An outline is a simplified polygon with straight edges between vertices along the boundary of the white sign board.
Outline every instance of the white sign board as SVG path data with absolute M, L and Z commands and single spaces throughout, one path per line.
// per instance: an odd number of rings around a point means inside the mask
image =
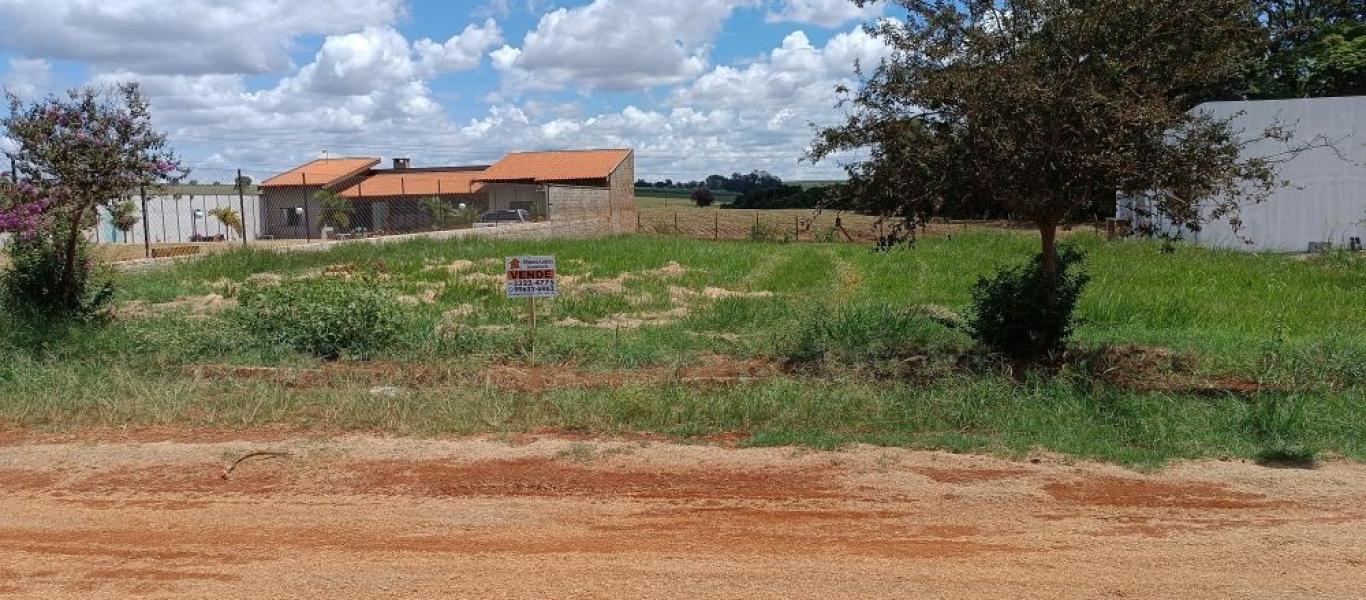
M 505 262 L 506 284 L 506 294 L 508 298 L 552 298 L 557 296 L 556 271 L 556 260 L 554 256 L 523 256 L 521 257 L 506 257 Z

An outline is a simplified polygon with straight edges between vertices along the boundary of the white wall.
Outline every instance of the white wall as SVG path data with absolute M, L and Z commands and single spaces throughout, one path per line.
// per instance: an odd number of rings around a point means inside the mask
M 1161 230 L 1205 246 L 1265 251 L 1304 252 L 1311 242 L 1331 242 L 1336 247 L 1346 247 L 1351 237 L 1366 238 L 1366 96 L 1353 97 L 1206 103 L 1195 109 L 1221 118 L 1234 117 L 1233 124 L 1248 139 L 1260 136 L 1266 127 L 1278 121 L 1296 134 L 1292 144 L 1309 142 L 1319 135 L 1327 136 L 1338 149 L 1320 148 L 1305 152 L 1280 165 L 1279 178 L 1289 181 L 1291 185 L 1277 190 L 1266 201 L 1241 207 L 1242 229 L 1236 234 L 1226 220 L 1210 223 L 1197 233 L 1182 230 L 1167 223 L 1154 224 Z M 1247 155 L 1265 157 L 1285 151 L 1287 145 L 1275 141 L 1263 140 L 1248 146 Z M 1132 218 L 1132 213 L 1121 206 L 1118 218 Z M 1252 243 L 1245 243 L 1239 234 Z
M 147 226 L 153 243 L 174 242 L 187 242 L 193 233 L 204 235 L 224 235 L 233 239 L 239 239 L 235 232 L 231 233 L 215 218 L 207 213 L 215 207 L 226 206 L 239 213 L 243 210 L 236 195 L 183 195 L 177 199 L 171 196 L 148 196 Z M 249 239 L 257 239 L 260 222 L 259 214 L 260 206 L 258 196 L 248 195 L 244 197 L 246 214 L 243 219 Z M 91 231 L 90 239 L 102 243 L 124 243 L 123 232 L 115 232 L 105 211 L 101 210 L 101 222 L 97 232 Z M 144 230 L 139 211 L 139 222 L 128 235 L 128 243 L 142 244 L 144 240 Z M 135 197 L 131 200 L 141 209 L 141 198 Z M 203 216 L 196 219 L 193 212 L 199 209 Z

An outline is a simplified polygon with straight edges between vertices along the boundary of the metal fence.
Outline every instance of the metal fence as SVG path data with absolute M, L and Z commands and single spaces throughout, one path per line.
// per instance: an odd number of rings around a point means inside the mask
M 643 233 L 684 236 L 697 239 L 811 242 L 873 242 L 887 232 L 890 226 L 870 216 L 799 209 L 759 210 L 715 208 L 686 208 L 678 209 L 642 208 L 639 212 L 639 230 Z
M 450 184 L 449 172 L 443 174 L 418 172 L 395 179 L 392 186 L 371 185 L 367 180 L 357 180 L 357 185 L 260 187 L 261 176 L 233 169 L 195 167 L 180 184 L 137 190 L 99 210 L 98 221 L 88 232 L 88 239 L 124 259 L 137 255 L 163 256 L 204 251 L 249 243 L 284 245 L 482 228 L 497 228 L 549 220 L 551 207 L 546 190 L 539 186 L 500 186 L 496 192 Z

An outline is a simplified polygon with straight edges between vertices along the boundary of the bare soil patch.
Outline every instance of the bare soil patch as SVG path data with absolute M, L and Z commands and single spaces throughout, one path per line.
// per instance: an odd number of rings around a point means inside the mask
M 197 597 L 716 598 L 1272 598 L 1354 598 L 1366 584 L 1362 548 L 1366 548 L 1366 466 L 1333 462 L 1313 471 L 1274 470 L 1243 463 L 1187 463 L 1161 473 L 1137 474 L 1113 466 L 1018 463 L 995 458 L 869 448 L 830 452 L 683 446 L 647 441 L 584 441 L 563 431 L 552 436 L 434 441 L 358 437 L 202 443 L 24 443 L 7 447 L 0 460 L 0 591 L 19 598 Z M 218 476 L 232 458 L 262 448 L 290 452 L 288 459 L 244 463 L 229 481 Z

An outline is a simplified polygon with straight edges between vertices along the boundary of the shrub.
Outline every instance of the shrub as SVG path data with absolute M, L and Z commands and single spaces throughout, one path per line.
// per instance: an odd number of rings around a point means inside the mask
M 72 287 L 76 292 L 74 296 L 68 295 L 59 285 L 65 264 L 63 250 L 52 236 L 39 234 L 25 239 L 15 238 L 6 245 L 10 263 L 0 275 L 0 306 L 17 317 L 42 320 L 73 318 L 80 320 L 93 320 L 103 316 L 110 305 L 114 292 L 112 282 L 98 275 L 94 261 L 90 258 L 88 245 L 82 240 L 76 244 L 75 268 L 72 272 Z
M 1016 368 L 1043 363 L 1055 363 L 1060 360 L 1075 326 L 1074 310 L 1089 277 L 1081 268 L 1085 255 L 1075 247 L 1064 246 L 1059 249 L 1056 274 L 1050 277 L 1044 271 L 1042 254 L 1037 255 L 1028 265 L 1003 269 L 993 277 L 979 279 L 973 291 L 973 313 L 968 322 L 969 331 L 982 348 L 992 354 L 1008 359 Z
M 276 344 L 328 360 L 347 358 L 367 359 L 394 345 L 403 329 L 401 307 L 396 301 L 365 278 L 351 280 L 324 278 L 315 280 L 297 281 L 266 287 L 249 285 L 242 290 L 240 316 L 248 329 L 268 343 Z

